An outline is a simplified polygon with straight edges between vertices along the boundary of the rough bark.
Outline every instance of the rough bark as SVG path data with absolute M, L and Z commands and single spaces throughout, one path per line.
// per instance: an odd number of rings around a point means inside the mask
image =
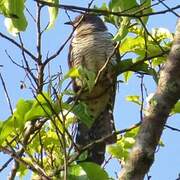
M 150 168 L 154 160 L 154 156 L 156 148 L 160 139 L 165 124 L 171 110 L 180 97 L 180 18 L 177 24 L 174 40 L 173 44 L 165 65 L 160 74 L 160 77 L 156 92 L 151 100 L 145 116 L 144 116 L 142 124 L 134 146 L 126 163 L 119 175 L 119 180 L 142 180 Z

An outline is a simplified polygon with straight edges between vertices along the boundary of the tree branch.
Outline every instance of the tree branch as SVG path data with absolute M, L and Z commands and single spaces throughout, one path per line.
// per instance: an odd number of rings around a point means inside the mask
M 119 178 L 121 180 L 133 179 L 134 180 L 143 180 L 145 175 L 148 171 L 152 164 L 154 160 L 154 156 L 156 148 L 158 144 L 167 119 L 171 110 L 180 97 L 180 38 L 180 21 L 179 19 L 177 26 L 173 44 L 165 65 L 160 74 L 160 77 L 157 89 L 154 95 L 150 101 L 150 104 L 145 115 L 138 135 L 134 146 L 125 165 L 120 173 Z
M 0 32 L 0 36 L 5 39 L 9 41 L 16 46 L 21 49 L 35 61 L 37 61 L 37 59 L 30 51 L 23 47 L 13 39 L 7 36 Z
M 136 14 L 132 13 L 115 12 L 104 10 L 92 8 L 87 8 L 76 6 L 69 5 L 57 4 L 44 1 L 40 0 L 33 0 L 40 3 L 43 5 L 52 7 L 56 7 L 67 10 L 72 11 L 77 11 L 92 12 L 96 13 L 100 15 L 106 15 L 104 16 L 110 15 L 121 16 L 128 17 L 132 17 L 137 18 L 149 16 L 151 15 L 164 14 L 168 12 L 170 12 L 180 8 L 180 5 L 178 5 L 174 7 L 171 8 L 171 11 L 168 9 L 156 12 L 148 13 L 141 14 L 143 13 Z

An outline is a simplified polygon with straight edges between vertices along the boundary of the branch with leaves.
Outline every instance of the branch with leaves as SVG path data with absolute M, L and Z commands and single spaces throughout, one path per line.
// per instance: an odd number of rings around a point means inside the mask
M 149 107 L 146 111 L 146 113 L 143 119 L 141 127 L 137 137 L 136 142 L 133 148 L 125 165 L 120 173 L 119 180 L 132 179 L 143 179 L 145 175 L 148 171 L 152 164 L 154 160 L 154 156 L 156 148 L 158 144 L 163 130 L 168 117 L 172 109 L 180 98 L 180 50 L 179 52 L 180 46 L 180 19 L 177 24 L 176 30 L 172 47 L 170 52 L 166 63 L 161 72 L 156 92 L 151 99 L 149 103 Z
M 180 92 L 179 85 L 179 49 L 179 24 L 175 35 L 165 28 L 155 28 L 151 31 L 146 27 L 150 16 L 167 13 L 172 13 L 175 17 L 179 17 L 175 10 L 180 9 L 179 5 L 172 7 L 168 7 L 165 0 L 159 0 L 156 2 L 148 0 L 140 2 L 135 0 L 130 2 L 126 1 L 110 0 L 109 4 L 104 4 L 100 7 L 90 7 L 94 1 L 92 0 L 87 7 L 76 6 L 59 4 L 58 0 L 45 1 L 37 0 L 31 2 L 36 7 L 36 15 L 34 15 L 29 7 L 25 6 L 26 1 L 13 0 L 13 5 L 11 0 L 3 0 L 4 4 L 0 2 L 0 12 L 4 15 L 8 32 L 12 35 L 17 35 L 18 40 L 4 33 L 0 32 L 0 37 L 6 40 L 17 47 L 21 54 L 22 60 L 16 62 L 7 49 L 5 51 L 7 56 L 16 67 L 24 71 L 25 76 L 22 81 L 23 85 L 22 90 L 30 89 L 32 99 L 19 99 L 14 110 L 11 101 L 7 85 L 0 72 L 0 77 L 5 95 L 6 95 L 11 113 L 7 119 L 0 123 L 0 150 L 11 158 L 0 167 L 0 172 L 7 168 L 11 161 L 14 160 L 14 165 L 11 169 L 9 179 L 14 179 L 19 174 L 24 178 L 28 170 L 32 172 L 32 178 L 37 179 L 41 178 L 48 179 L 56 178 L 59 179 L 87 178 L 91 180 L 98 179 L 106 179 L 110 178 L 106 171 L 98 165 L 87 162 L 76 163 L 84 160 L 86 156 L 86 150 L 94 145 L 104 141 L 113 135 L 107 136 L 92 142 L 81 148 L 78 147 L 74 141 L 77 130 L 76 123 L 76 119 L 82 119 L 82 123 L 90 126 L 92 122 L 87 108 L 85 104 L 79 102 L 79 95 L 72 91 L 71 87 L 72 83 L 71 78 L 79 78 L 82 72 L 75 67 L 63 75 L 61 67 L 59 72 L 51 71 L 51 63 L 58 58 L 73 35 L 75 28 L 60 44 L 52 54 L 44 54 L 44 45 L 42 40 L 47 31 L 54 27 L 58 14 L 59 8 L 65 10 L 66 14 L 71 21 L 69 11 L 79 13 L 93 13 L 99 15 L 103 15 L 104 21 L 112 24 L 117 31 L 113 39 L 117 45 L 112 52 L 112 57 L 116 50 L 122 56 L 117 58 L 117 63 L 115 67 L 116 74 L 122 78 L 121 83 L 128 82 L 133 75 L 140 77 L 140 96 L 128 96 L 125 100 L 135 103 L 139 106 L 139 111 L 141 122 L 125 129 L 114 132 L 118 137 L 118 142 L 108 147 L 107 150 L 110 156 L 105 163 L 106 165 L 113 158 L 117 159 L 120 164 L 123 168 L 119 178 L 122 179 L 142 179 L 147 172 L 153 162 L 154 154 L 164 127 L 179 132 L 178 128 L 165 125 L 169 113 L 175 114 L 180 112 L 179 93 Z M 36 49 L 35 54 L 27 45 L 22 32 L 26 33 L 27 24 L 29 21 L 25 15 L 24 10 L 26 10 L 31 19 L 36 30 L 36 42 L 32 43 L 32 49 Z M 150 76 L 158 86 L 155 94 L 149 101 L 149 108 L 145 109 L 145 98 L 149 95 L 145 83 L 145 76 Z M 98 79 L 108 64 L 111 58 L 111 55 L 94 79 L 90 71 L 84 72 L 90 80 L 87 84 L 91 87 L 95 85 Z M 49 20 L 43 28 L 42 18 L 44 13 L 43 8 L 47 8 L 49 13 Z M 152 9 L 162 4 L 165 9 L 156 12 Z M 171 110 L 174 104 L 176 105 L 171 112 Z M 4 64 L 0 69 L 3 70 Z

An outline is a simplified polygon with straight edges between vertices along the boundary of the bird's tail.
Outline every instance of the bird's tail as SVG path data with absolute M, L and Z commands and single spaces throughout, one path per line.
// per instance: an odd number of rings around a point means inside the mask
M 89 161 L 94 162 L 101 165 L 103 162 L 105 158 L 105 149 L 107 144 L 111 144 L 116 142 L 117 138 L 115 132 L 114 120 L 113 117 L 112 110 L 108 108 L 105 108 L 105 109 L 94 122 L 91 128 L 88 128 L 81 122 L 78 123 L 78 128 L 76 138 L 76 143 L 81 147 L 98 140 L 99 141 L 98 143 L 94 143 L 91 147 L 87 149 L 88 153 L 88 155 L 86 161 Z

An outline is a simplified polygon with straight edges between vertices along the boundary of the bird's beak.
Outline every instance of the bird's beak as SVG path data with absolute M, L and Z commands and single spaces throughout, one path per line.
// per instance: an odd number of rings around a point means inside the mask
M 73 25 L 73 22 L 71 21 L 63 23 L 66 25 Z

